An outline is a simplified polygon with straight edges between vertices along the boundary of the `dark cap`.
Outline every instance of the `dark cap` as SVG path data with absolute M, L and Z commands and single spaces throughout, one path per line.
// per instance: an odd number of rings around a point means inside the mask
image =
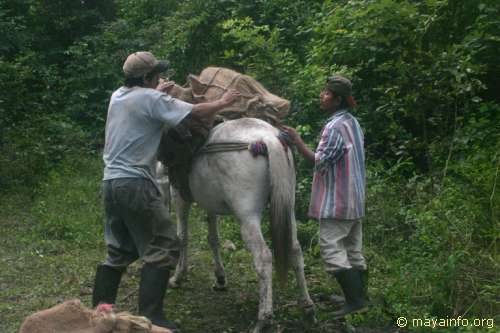
M 351 96 L 352 92 L 352 85 L 351 81 L 344 77 L 339 75 L 333 75 L 326 79 L 326 84 L 325 88 L 335 93 L 336 95 L 341 96 L 348 97 L 346 96 Z
M 138 78 L 143 76 L 149 73 L 154 70 L 159 73 L 166 71 L 168 68 L 168 61 L 158 61 L 151 52 L 140 51 L 129 55 L 124 63 L 123 68 L 126 77 L 133 78 Z

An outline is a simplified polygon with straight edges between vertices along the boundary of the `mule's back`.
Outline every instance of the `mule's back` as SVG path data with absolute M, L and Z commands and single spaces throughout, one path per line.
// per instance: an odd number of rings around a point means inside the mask
M 260 140 L 268 140 L 277 139 L 279 132 L 279 130 L 263 120 L 254 118 L 244 118 L 225 122 L 224 122 L 213 128 L 208 138 L 208 143 L 213 143 L 227 141 L 243 141 L 250 142 Z
M 253 211 L 262 211 L 268 199 L 270 190 L 269 186 L 270 182 L 268 169 L 269 165 L 267 157 L 261 155 L 255 156 L 247 149 L 213 153 L 202 153 L 195 159 L 190 177 L 190 186 L 195 200 L 205 209 L 217 214 L 228 214 L 236 210 Z M 262 120 L 251 118 L 243 118 L 225 122 L 217 126 L 211 131 L 207 144 L 226 143 L 252 143 L 260 141 L 270 144 L 281 144 L 277 138 L 278 130 Z

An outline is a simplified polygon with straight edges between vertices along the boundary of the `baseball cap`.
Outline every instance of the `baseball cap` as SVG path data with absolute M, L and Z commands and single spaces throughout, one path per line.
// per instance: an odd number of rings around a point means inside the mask
M 168 61 L 164 60 L 160 61 L 155 58 L 152 53 L 144 51 L 139 51 L 141 52 L 136 52 L 129 55 L 124 63 L 123 68 L 126 77 L 133 78 L 138 78 L 143 76 L 147 74 L 153 70 L 155 70 L 159 73 L 164 72 L 168 67 Z
M 345 96 L 343 97 L 351 96 L 352 92 L 352 85 L 351 81 L 344 77 L 339 75 L 333 75 L 329 77 L 328 77 L 326 81 L 326 88 L 335 93 L 339 96 Z

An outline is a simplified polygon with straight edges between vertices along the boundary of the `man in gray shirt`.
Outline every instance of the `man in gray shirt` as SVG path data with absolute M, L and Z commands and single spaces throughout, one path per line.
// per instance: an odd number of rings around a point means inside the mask
M 173 86 L 173 82 L 160 82 L 159 74 L 167 69 L 167 64 L 157 60 L 150 52 L 137 52 L 128 56 L 123 66 L 126 84 L 112 94 L 108 110 L 105 134 L 103 191 L 105 214 L 105 239 L 107 247 L 107 257 L 104 263 L 97 267 L 92 303 L 94 307 L 100 303 L 115 303 L 119 284 L 123 273 L 129 264 L 140 258 L 143 262 L 139 291 L 139 314 L 148 317 L 155 325 L 172 329 L 177 329 L 173 323 L 165 319 L 163 311 L 163 302 L 171 269 L 175 269 L 179 252 L 179 246 L 175 227 L 170 218 L 169 213 L 161 197 L 161 193 L 155 178 L 156 155 L 163 131 L 175 127 L 188 115 L 210 119 L 221 109 L 232 104 L 239 95 L 235 90 L 229 90 L 217 101 L 193 105 L 173 98 L 165 93 Z

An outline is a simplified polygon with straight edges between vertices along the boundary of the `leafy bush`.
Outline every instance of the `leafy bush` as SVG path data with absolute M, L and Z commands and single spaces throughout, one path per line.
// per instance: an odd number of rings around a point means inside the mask
M 405 315 L 412 317 L 446 317 L 470 314 L 487 318 L 497 311 L 499 304 L 495 298 L 499 291 L 498 278 L 498 254 L 495 249 L 498 238 L 498 227 L 500 216 L 498 207 L 499 197 L 494 190 L 498 175 L 498 165 L 478 169 L 477 159 L 485 151 L 476 151 L 467 162 L 453 162 L 453 168 L 474 169 L 481 177 L 469 178 L 469 182 L 448 180 L 437 192 L 429 191 L 429 179 L 420 176 L 406 181 L 394 175 L 392 170 L 374 172 L 373 167 L 369 174 L 368 201 L 368 215 L 364 223 L 365 227 L 366 249 L 371 266 L 376 276 L 372 291 L 384 300 L 386 311 L 394 315 Z M 482 176 L 490 181 L 481 186 Z M 485 191 L 478 191 L 482 186 L 486 187 Z
M 2 135 L 4 140 L 0 148 L 2 152 L 0 156 L 0 188 L 7 189 L 19 186 L 35 186 L 46 177 L 47 173 L 69 154 L 89 153 L 92 149 L 89 147 L 87 134 L 65 116 L 57 114 L 53 115 L 42 115 L 5 127 Z

